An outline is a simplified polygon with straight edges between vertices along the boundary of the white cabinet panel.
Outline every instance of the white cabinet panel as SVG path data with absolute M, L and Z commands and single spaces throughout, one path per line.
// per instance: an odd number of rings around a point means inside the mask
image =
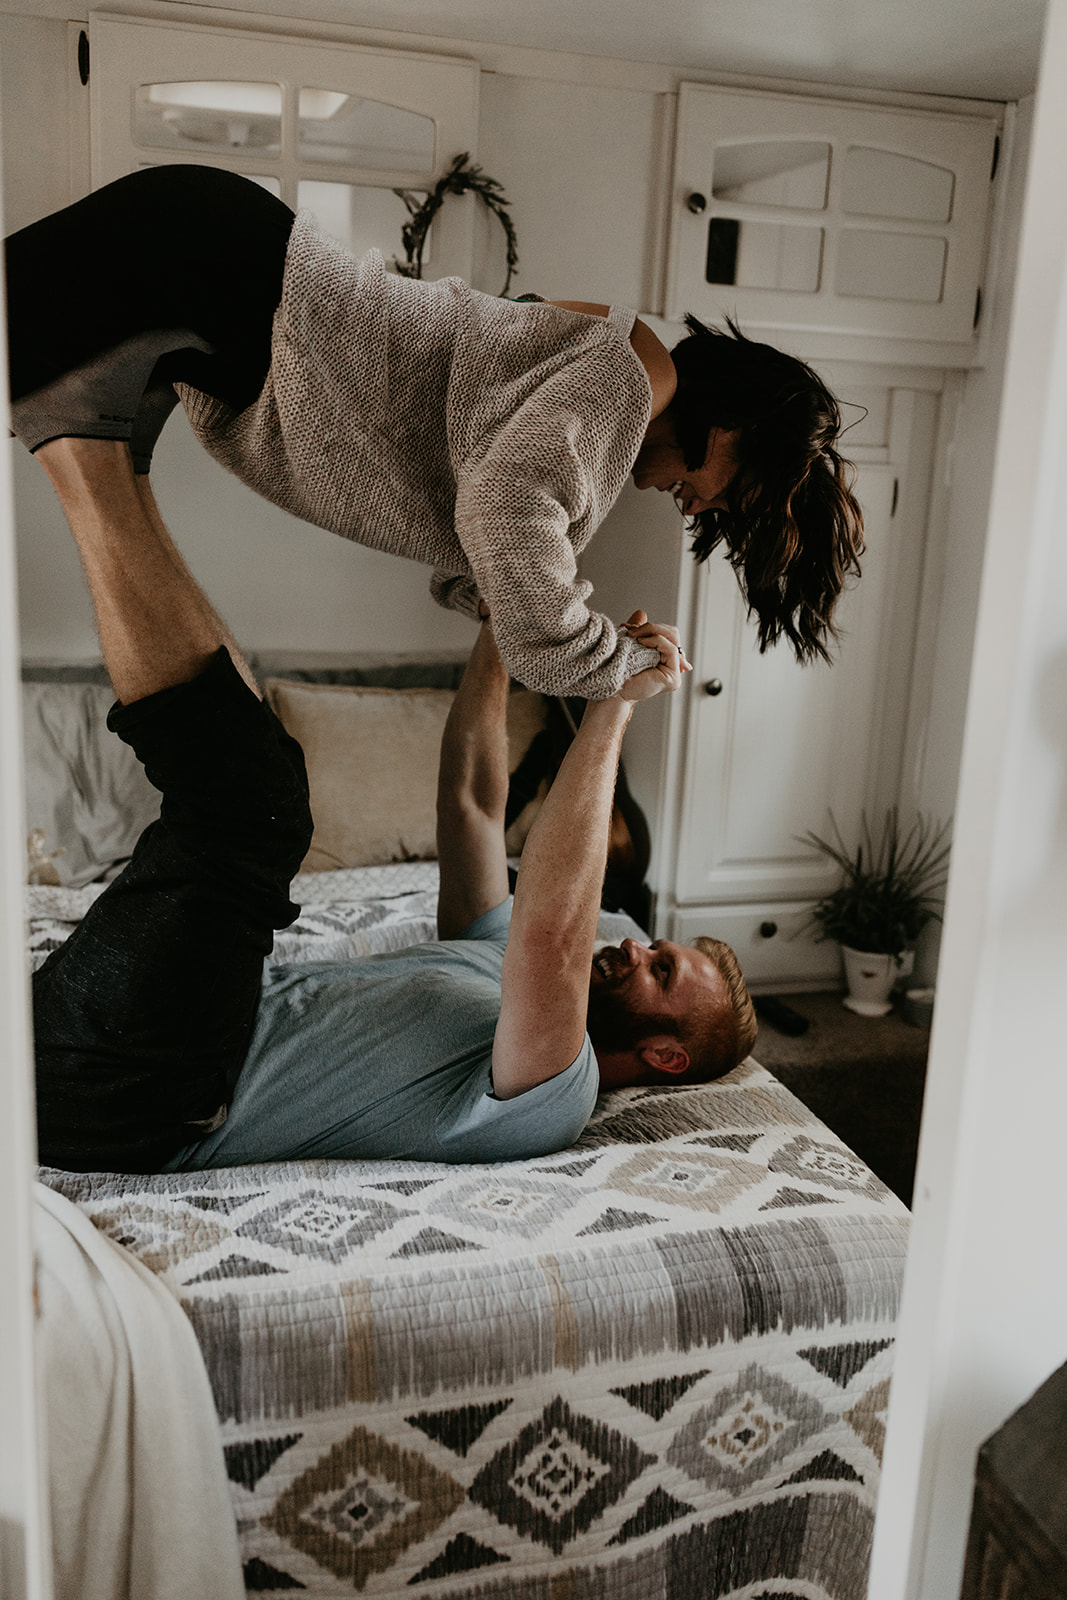
M 867 546 L 861 581 L 845 595 L 838 609 L 843 637 L 834 665 L 799 666 L 784 642 L 760 656 L 729 565 L 714 558 L 699 572 L 693 633 L 694 671 L 688 682 L 683 792 L 675 891 L 676 902 L 686 904 L 818 895 L 831 883 L 822 858 L 798 845 L 796 836 L 810 829 L 824 834 L 831 809 L 846 836 L 855 831 L 866 799 L 875 740 L 880 732 L 878 676 L 895 528 L 891 514 L 895 473 L 891 467 L 868 465 L 860 470 L 856 490 L 865 512 Z
M 401 252 L 400 230 L 408 215 L 394 188 L 428 191 L 458 153 L 476 154 L 479 66 L 473 60 L 359 46 L 313 44 L 282 36 L 93 14 L 90 21 L 91 49 L 92 180 L 95 188 L 145 165 L 200 161 L 255 177 L 290 206 L 314 209 L 322 226 L 357 254 L 375 244 L 388 258 Z M 449 199 L 434 222 L 424 275 L 471 274 L 474 196 Z
M 808 910 L 790 903 L 768 902 L 763 904 L 675 909 L 669 917 L 667 937 L 686 944 L 701 935 L 723 939 L 734 949 L 748 985 L 784 987 L 792 982 L 833 987 L 841 979 L 841 957 L 838 945 L 828 942 L 817 943 L 808 925 Z
M 949 114 L 683 84 L 680 88 L 671 218 L 667 316 L 678 319 L 688 310 L 714 322 L 732 313 L 745 325 L 953 343 L 972 340 L 986 243 L 993 160 L 999 122 L 995 116 Z

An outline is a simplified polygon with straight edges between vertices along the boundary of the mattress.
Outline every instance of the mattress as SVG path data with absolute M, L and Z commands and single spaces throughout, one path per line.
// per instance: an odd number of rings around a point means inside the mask
M 763 1069 L 750 1060 L 712 1086 L 637 1088 L 605 1094 L 575 1148 L 546 1158 L 485 1166 L 317 1161 L 160 1176 L 42 1174 L 167 1283 L 192 1320 L 215 1398 L 249 1593 L 388 1596 L 403 1593 L 447 1600 L 864 1600 L 908 1221 L 906 1209 L 851 1152 Z M 296 888 L 302 918 L 280 938 L 276 959 L 320 958 L 427 938 L 435 887 L 403 866 L 373 880 L 330 874 Z M 60 934 L 76 904 L 38 898 L 33 936 L 39 950 Z

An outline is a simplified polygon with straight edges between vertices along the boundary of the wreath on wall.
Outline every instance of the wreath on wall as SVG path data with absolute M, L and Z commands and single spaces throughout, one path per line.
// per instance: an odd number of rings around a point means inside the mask
M 421 280 L 424 248 L 429 228 L 448 195 L 476 194 L 500 223 L 505 233 L 507 276 L 500 295 L 505 297 L 518 265 L 517 235 L 509 213 L 509 204 L 500 184 L 484 174 L 480 167 L 470 162 L 469 153 L 462 153 L 454 158 L 448 170 L 425 198 L 402 189 L 393 190 L 408 208 L 409 220 L 401 229 L 401 239 L 406 259 L 395 261 L 398 275 Z

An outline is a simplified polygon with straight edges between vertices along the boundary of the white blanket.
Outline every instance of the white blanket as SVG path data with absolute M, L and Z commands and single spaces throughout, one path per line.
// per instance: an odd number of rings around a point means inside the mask
M 96 1228 L 84 1213 L 56 1192 L 36 1184 L 35 1209 L 43 1354 L 47 1370 L 48 1426 L 56 1600 L 243 1600 L 245 1590 L 215 1408 L 198 1346 L 186 1315 L 169 1289 L 136 1258 Z

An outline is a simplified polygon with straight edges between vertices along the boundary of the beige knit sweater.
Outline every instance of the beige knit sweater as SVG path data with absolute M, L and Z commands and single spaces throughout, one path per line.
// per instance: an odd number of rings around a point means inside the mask
M 623 488 L 647 427 L 652 402 L 648 379 L 628 340 L 634 313 L 614 307 L 608 319 L 577 315 L 546 304 L 518 304 L 478 293 L 455 277 L 427 284 L 389 274 L 377 250 L 358 260 L 320 232 L 310 212 L 297 215 L 288 252 L 282 298 L 273 326 L 271 367 L 260 398 L 241 414 L 187 385 L 179 390 L 195 431 L 213 456 L 266 498 L 303 519 L 357 541 L 435 566 L 431 588 L 440 602 L 476 616 L 479 593 L 488 602 L 502 659 L 516 679 L 546 693 L 605 698 L 658 657 L 619 634 L 611 620 L 587 608 L 591 585 L 577 578 L 576 559 Z

